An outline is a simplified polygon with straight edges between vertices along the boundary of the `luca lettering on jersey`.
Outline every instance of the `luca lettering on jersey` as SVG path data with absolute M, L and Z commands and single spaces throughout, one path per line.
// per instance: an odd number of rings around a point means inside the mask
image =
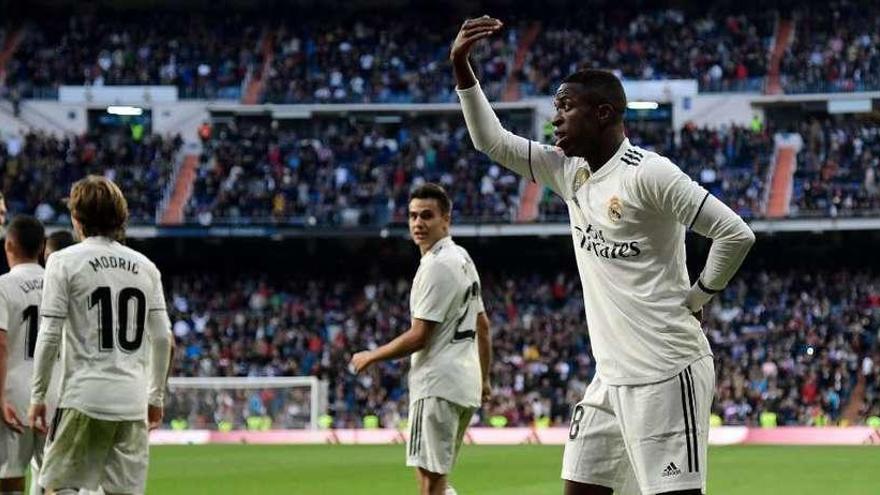
M 27 294 L 34 290 L 42 290 L 43 286 L 43 279 L 34 279 L 25 281 L 19 285 L 20 290 L 25 294 Z
M 638 241 L 627 241 L 621 242 L 611 241 L 607 241 L 602 230 L 594 227 L 591 223 L 586 228 L 574 227 L 578 237 L 578 247 L 592 253 L 599 258 L 612 259 L 638 257 L 641 253 Z
M 100 256 L 89 260 L 89 264 L 96 273 L 101 269 L 122 269 L 136 275 L 139 273 L 139 267 L 137 263 L 121 257 L 108 256 Z

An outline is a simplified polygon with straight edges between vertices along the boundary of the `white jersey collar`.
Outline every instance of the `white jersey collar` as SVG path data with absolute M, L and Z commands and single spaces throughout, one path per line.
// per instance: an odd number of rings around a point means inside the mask
M 18 271 L 36 268 L 42 268 L 42 266 L 37 263 L 30 262 L 26 263 L 21 263 L 16 265 L 10 269 L 10 273 Z
M 86 238 L 82 241 L 83 243 L 94 244 L 111 244 L 116 241 L 108 237 L 102 236 L 91 236 Z
M 598 171 L 591 173 L 591 180 L 595 181 L 603 177 L 609 173 L 618 165 L 621 156 L 632 146 L 626 136 L 615 153 Z
M 447 235 L 447 236 L 437 241 L 426 254 L 436 254 L 442 249 L 447 246 L 452 244 L 452 239 L 451 235 Z

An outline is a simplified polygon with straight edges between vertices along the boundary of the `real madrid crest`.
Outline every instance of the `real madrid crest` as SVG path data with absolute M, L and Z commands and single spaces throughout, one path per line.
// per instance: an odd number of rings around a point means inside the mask
M 590 175 L 590 171 L 588 167 L 580 167 L 576 171 L 572 185 L 572 194 L 576 193 L 579 188 L 586 182 Z
M 617 196 L 613 196 L 609 201 L 608 212 L 608 217 L 612 223 L 616 223 L 621 220 L 622 216 L 623 205 L 621 201 Z

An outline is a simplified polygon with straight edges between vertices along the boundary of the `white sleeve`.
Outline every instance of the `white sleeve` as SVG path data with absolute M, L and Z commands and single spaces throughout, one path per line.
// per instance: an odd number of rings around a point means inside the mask
M 639 197 L 645 206 L 665 217 L 669 217 L 690 228 L 705 200 L 710 195 L 707 191 L 683 172 L 680 168 L 664 157 L 657 157 L 645 161 L 639 166 L 636 175 L 636 188 Z
M 170 366 L 170 360 L 173 341 L 170 322 L 165 305 L 164 293 L 161 281 L 161 276 L 158 270 L 154 266 L 153 270 L 155 279 L 153 292 L 150 297 L 147 324 L 151 346 L 149 376 L 148 401 L 151 406 L 163 407 L 165 390 Z
M 693 231 L 713 240 L 703 271 L 687 295 L 685 303 L 694 313 L 709 301 L 714 294 L 723 290 L 741 265 L 755 240 L 754 234 L 744 221 L 720 200 L 710 195 L 705 202 L 693 222 Z
M 68 314 L 68 282 L 64 266 L 59 260 L 64 258 L 53 254 L 47 261 L 44 276 L 44 285 L 42 295 L 40 314 L 45 317 L 52 317 L 58 319 L 66 319 Z
M 476 273 L 476 269 L 474 268 L 476 274 L 476 278 L 478 285 L 476 296 L 476 302 L 477 314 L 485 312 L 485 307 L 482 296 L 482 285 L 481 280 L 478 273 Z
M 56 254 L 48 258 L 44 275 L 44 280 L 40 313 L 42 317 L 35 347 L 34 364 L 31 399 L 31 403 L 43 403 L 51 377 L 53 366 L 56 362 L 62 337 L 63 327 L 68 315 L 68 282 L 64 265 L 59 261 L 63 258 Z
M 439 263 L 432 263 L 421 275 L 417 283 L 413 288 L 414 292 L 413 305 L 411 312 L 413 318 L 440 323 L 444 321 L 456 296 L 461 291 L 456 289 L 454 276 L 449 271 L 447 267 Z
M 51 378 L 52 370 L 56 360 L 62 336 L 62 331 L 65 320 L 61 318 L 44 316 L 41 321 L 35 348 L 34 363 L 31 392 L 31 404 L 44 404 L 46 394 Z
M 685 298 L 685 305 L 694 312 L 700 309 L 714 294 L 723 290 L 738 269 L 754 241 L 754 235 L 742 219 L 729 208 L 693 180 L 666 158 L 660 158 L 641 165 L 637 173 L 640 195 L 647 206 L 654 208 L 659 214 L 673 217 L 680 223 L 713 240 L 704 270 Z
M 559 195 L 563 195 L 565 181 L 564 174 L 565 154 L 558 148 L 545 145 L 516 135 L 504 129 L 478 84 L 463 90 L 457 89 L 467 127 L 475 148 L 488 156 L 495 161 L 528 179 L 546 186 Z
M 0 330 L 9 331 L 10 327 L 8 301 L 4 291 L 0 288 Z
M 163 285 L 161 279 L 161 274 L 156 266 L 151 264 L 150 271 L 154 280 L 154 286 L 148 300 L 148 311 L 166 311 L 166 305 Z

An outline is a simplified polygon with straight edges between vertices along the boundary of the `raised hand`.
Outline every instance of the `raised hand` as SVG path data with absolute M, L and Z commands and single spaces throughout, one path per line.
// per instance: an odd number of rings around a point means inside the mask
M 471 49 L 475 42 L 488 37 L 500 30 L 503 24 L 500 20 L 485 15 L 481 17 L 466 20 L 460 29 L 452 45 L 450 53 L 450 58 L 453 62 L 460 61 L 466 61 Z

